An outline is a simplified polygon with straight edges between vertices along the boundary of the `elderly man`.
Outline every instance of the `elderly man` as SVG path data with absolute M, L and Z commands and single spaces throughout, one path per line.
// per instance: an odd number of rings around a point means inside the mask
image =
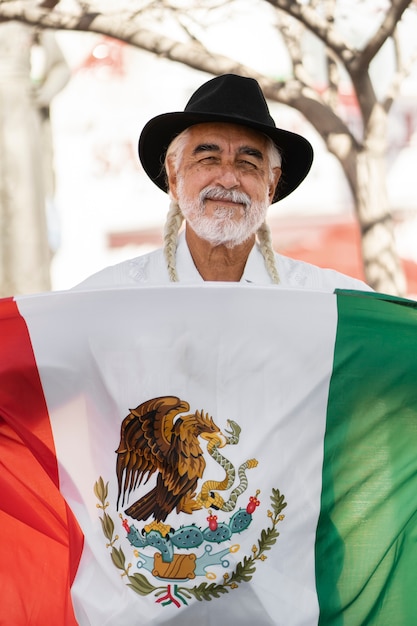
M 299 135 L 276 127 L 258 83 L 253 79 L 227 74 L 215 78 L 205 83 L 192 95 L 183 112 L 162 114 L 152 119 L 145 125 L 139 140 L 139 156 L 145 171 L 154 183 L 169 194 L 171 203 L 164 234 L 164 248 L 103 270 L 84 281 L 78 288 L 102 287 L 120 285 L 183 283 L 194 284 L 204 281 L 228 281 L 332 291 L 336 288 L 369 289 L 364 283 L 329 269 L 324 269 L 277 254 L 272 249 L 270 232 L 265 220 L 269 205 L 283 199 L 296 189 L 309 172 L 314 153 L 309 142 Z M 185 219 L 185 230 L 180 230 Z

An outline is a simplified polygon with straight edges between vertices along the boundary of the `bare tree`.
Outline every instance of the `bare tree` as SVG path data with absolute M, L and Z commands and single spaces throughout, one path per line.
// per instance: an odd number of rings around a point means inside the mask
M 230 0 L 226 3 L 213 0 L 124 0 L 111 3 L 98 0 L 73 2 L 66 9 L 66 0 L 1 0 L 0 5 L 0 21 L 14 19 L 44 28 L 92 31 L 114 37 L 139 48 L 214 75 L 230 72 L 257 78 L 269 99 L 289 106 L 299 111 L 321 135 L 329 151 L 339 160 L 349 185 L 361 231 L 363 263 L 367 282 L 377 290 L 402 295 L 405 291 L 405 279 L 395 245 L 393 220 L 389 206 L 386 184 L 387 129 L 389 112 L 403 81 L 409 72 L 415 57 L 404 58 L 399 35 L 400 21 L 407 18 L 406 10 L 416 10 L 413 0 L 373 0 L 344 2 L 346 10 L 355 11 L 360 4 L 375 7 L 375 25 L 367 40 L 356 47 L 343 35 L 334 17 L 343 0 L 251 0 L 251 11 L 268 5 L 277 29 L 277 34 L 285 43 L 292 66 L 292 76 L 284 81 L 277 81 L 236 60 L 210 50 L 206 34 L 211 23 L 225 17 L 225 9 L 233 14 L 241 10 L 244 0 Z M 370 71 L 371 64 L 387 40 L 391 40 L 395 65 L 390 85 L 383 96 L 379 96 Z M 340 113 L 340 76 L 342 72 L 347 76 L 357 100 L 362 129 L 360 133 L 354 133 Z M 308 69 L 304 44 L 308 32 L 322 43 L 326 72 L 325 89 L 319 89 Z M 177 38 L 170 37 L 158 26 L 168 20 L 176 25 Z

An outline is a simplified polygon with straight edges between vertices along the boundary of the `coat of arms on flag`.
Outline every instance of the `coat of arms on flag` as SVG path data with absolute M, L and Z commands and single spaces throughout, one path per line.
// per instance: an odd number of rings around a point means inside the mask
M 190 404 L 174 396 L 165 396 L 152 399 L 131 410 L 122 423 L 116 466 L 118 489 L 116 508 L 123 507 L 126 498 L 136 500 L 120 513 L 118 526 L 123 528 L 129 557 L 122 545 L 122 536 L 117 535 L 115 522 L 109 512 L 108 485 L 101 476 L 93 487 L 102 513 L 101 523 L 113 563 L 126 577 L 128 586 L 141 595 L 153 594 L 161 605 L 174 604 L 178 607 L 187 604 L 190 598 L 210 600 L 251 579 L 258 561 L 263 561 L 279 535 L 276 525 L 285 518 L 282 512 L 287 504 L 277 488 L 271 491 L 267 525 L 249 555 L 244 555 L 230 572 L 230 554 L 239 552 L 238 538 L 249 526 L 260 502 L 258 488 L 253 495 L 247 495 L 248 485 L 247 471 L 259 465 L 255 458 L 244 460 L 237 468 L 222 452 L 226 446 L 239 444 L 241 428 L 235 421 L 229 420 L 223 432 L 208 414 L 198 410 L 190 414 Z M 223 476 L 221 480 L 205 478 L 207 466 L 201 440 L 207 443 L 205 452 L 222 468 Z M 187 513 L 192 516 L 189 524 L 182 524 L 177 528 L 164 522 L 173 511 Z M 194 512 L 206 510 L 202 525 L 194 521 Z M 148 482 L 155 475 L 156 479 L 154 487 L 148 487 Z M 197 579 L 201 581 L 191 586 L 185 584 Z M 241 497 L 246 498 L 244 508 L 240 505 Z M 218 581 L 220 569 L 226 570 Z M 141 486 L 140 494 L 133 498 Z

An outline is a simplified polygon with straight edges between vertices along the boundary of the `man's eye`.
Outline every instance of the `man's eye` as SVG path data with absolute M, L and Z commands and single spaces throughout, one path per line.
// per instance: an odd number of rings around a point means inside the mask
M 204 156 L 198 161 L 201 163 L 212 163 L 217 161 L 217 157 L 213 156 Z
M 239 161 L 239 164 L 243 167 L 244 167 L 248 169 L 255 169 L 257 168 L 257 164 L 251 161 L 245 160 L 243 159 Z

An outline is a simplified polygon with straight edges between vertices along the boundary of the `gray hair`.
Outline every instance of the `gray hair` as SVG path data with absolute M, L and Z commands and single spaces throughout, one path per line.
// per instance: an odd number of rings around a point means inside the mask
M 180 208 L 177 202 L 176 203 L 171 196 L 171 202 L 164 230 L 164 253 L 166 260 L 169 277 L 172 282 L 178 282 L 178 277 L 176 269 L 176 251 L 178 238 L 178 234 L 184 219 Z M 280 282 L 278 271 L 275 260 L 275 254 L 272 245 L 271 231 L 265 221 L 260 227 L 256 233 L 262 255 L 268 272 L 274 284 L 279 284 Z M 172 162 L 176 172 L 178 171 L 186 145 L 190 129 L 188 128 L 176 136 L 167 149 L 165 160 L 165 172 L 169 171 L 167 165 L 168 160 Z M 270 137 L 265 136 L 267 140 L 267 154 L 269 165 L 269 172 L 270 180 L 273 180 L 274 168 L 281 167 L 282 160 L 281 155 L 277 147 Z M 167 180 L 167 187 L 169 193 L 169 180 Z

